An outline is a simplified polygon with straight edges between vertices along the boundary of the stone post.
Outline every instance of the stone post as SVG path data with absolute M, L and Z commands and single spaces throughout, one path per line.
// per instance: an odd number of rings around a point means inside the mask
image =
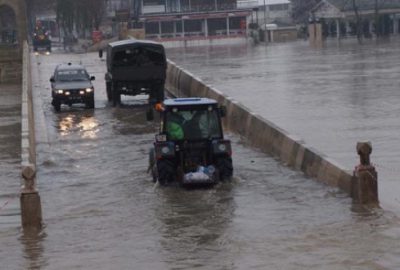
M 22 176 L 24 180 L 24 184 L 22 188 L 20 197 L 21 213 L 22 226 L 24 229 L 35 230 L 40 230 L 42 227 L 42 219 L 41 202 L 39 194 L 36 189 L 35 186 L 36 168 L 31 164 L 24 167 L 22 171 Z
M 378 193 L 378 188 L 377 173 L 374 166 L 370 162 L 370 155 L 372 151 L 372 147 L 370 142 L 358 142 L 356 147 L 358 155 L 360 156 L 360 164 L 355 167 L 353 175 L 354 175 L 352 189 L 352 196 L 354 201 L 361 204 L 366 204 L 370 205 L 379 206 Z

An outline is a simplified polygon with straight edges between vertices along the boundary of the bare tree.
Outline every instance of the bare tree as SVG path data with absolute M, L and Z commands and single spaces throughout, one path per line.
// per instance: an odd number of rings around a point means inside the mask
M 106 0 L 57 0 L 57 17 L 59 24 L 64 30 L 67 33 L 71 33 L 75 29 L 82 32 L 88 30 L 90 31 L 94 29 L 98 30 L 104 17 L 106 8 Z
M 106 9 L 106 0 L 84 0 L 83 3 L 86 6 L 87 16 L 89 20 L 91 25 L 94 29 L 99 30 L 99 28 L 104 17 Z
M 358 4 L 357 6 L 356 0 L 352 0 L 352 6 L 355 14 L 355 18 L 356 22 L 355 21 L 356 35 L 359 43 L 363 42 L 362 41 L 362 23 L 360 14 L 358 8 Z
M 309 14 L 312 8 L 318 4 L 321 0 L 291 0 L 292 8 L 292 17 L 294 21 L 298 23 L 302 23 L 306 24 L 308 22 Z

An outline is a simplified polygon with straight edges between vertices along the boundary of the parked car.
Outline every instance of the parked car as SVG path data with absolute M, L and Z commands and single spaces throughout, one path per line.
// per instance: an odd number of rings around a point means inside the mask
M 167 99 L 162 103 L 160 131 L 155 137 L 154 145 L 150 151 L 149 156 L 149 167 L 154 181 L 158 181 L 162 186 L 173 182 L 177 182 L 183 185 L 211 185 L 224 180 L 229 180 L 232 176 L 233 172 L 232 159 L 231 141 L 224 138 L 221 121 L 221 117 L 225 117 L 225 108 L 218 105 L 215 100 L 206 98 L 178 98 L 174 99 Z
M 58 113 L 61 109 L 61 105 L 64 104 L 71 106 L 76 103 L 81 103 L 85 104 L 87 108 L 93 109 L 95 107 L 94 92 L 94 88 L 91 81 L 95 80 L 95 76 L 90 76 L 84 66 L 81 65 L 68 63 L 69 64 L 61 64 L 56 67 L 54 73 L 50 79 L 51 84 L 52 104 L 54 108 Z
M 164 101 L 164 87 L 166 76 L 166 71 L 167 65 L 165 51 L 163 45 L 152 41 L 130 39 L 126 40 L 109 43 L 107 50 L 107 72 L 105 76 L 107 96 L 108 100 L 112 102 L 113 106 L 118 106 L 121 102 L 121 95 L 126 95 L 133 96 L 141 94 L 145 94 L 149 95 L 149 103 L 153 104 Z M 100 52 L 100 57 L 103 55 Z

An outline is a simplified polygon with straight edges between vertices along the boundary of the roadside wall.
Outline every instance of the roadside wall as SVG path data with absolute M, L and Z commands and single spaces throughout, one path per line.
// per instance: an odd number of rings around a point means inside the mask
M 264 152 L 280 159 L 286 165 L 295 169 L 303 172 L 310 177 L 334 187 L 337 187 L 352 196 L 352 174 L 341 167 L 325 155 L 305 144 L 301 139 L 286 132 L 269 121 L 254 113 L 238 102 L 220 92 L 216 89 L 207 85 L 187 71 L 181 68 L 171 61 L 168 62 L 166 87 L 170 92 L 177 96 L 193 96 L 208 97 L 216 100 L 227 108 L 227 116 L 224 120 L 224 125 L 227 129 L 240 135 L 252 146 L 260 149 Z
M 30 74 L 30 61 L 29 48 L 26 40 L 23 45 L 23 58 L 22 81 L 22 97 L 21 130 L 21 153 L 22 171 L 27 166 L 31 166 L 36 167 L 36 157 L 35 134 L 35 129 L 32 99 L 31 72 Z

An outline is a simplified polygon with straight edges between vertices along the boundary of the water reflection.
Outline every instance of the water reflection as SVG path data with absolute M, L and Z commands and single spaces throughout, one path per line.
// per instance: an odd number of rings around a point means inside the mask
M 66 136 L 72 133 L 79 133 L 81 138 L 93 139 L 97 138 L 97 134 L 99 131 L 99 123 L 97 119 L 93 115 L 93 113 L 83 114 L 85 115 L 75 114 L 68 114 L 64 116 L 61 116 L 58 124 L 58 128 L 61 136 Z
M 46 239 L 46 235 L 43 231 L 39 232 L 33 231 L 24 231 L 22 235 L 19 240 L 22 245 L 25 262 L 24 263 L 24 269 L 40 269 L 46 266 L 47 262 L 44 256 L 44 249 L 43 244 Z
M 210 265 L 222 265 L 226 263 L 224 253 L 227 253 L 229 241 L 225 238 L 232 222 L 236 206 L 233 195 L 232 188 L 232 184 L 222 184 L 214 189 L 206 190 L 185 190 L 173 188 L 173 187 L 160 189 L 159 193 L 162 205 L 156 208 L 155 216 L 162 222 L 163 226 L 159 229 L 161 237 L 160 244 L 163 248 L 164 261 L 179 268 L 186 269 L 194 268 L 192 266 L 203 267 Z

